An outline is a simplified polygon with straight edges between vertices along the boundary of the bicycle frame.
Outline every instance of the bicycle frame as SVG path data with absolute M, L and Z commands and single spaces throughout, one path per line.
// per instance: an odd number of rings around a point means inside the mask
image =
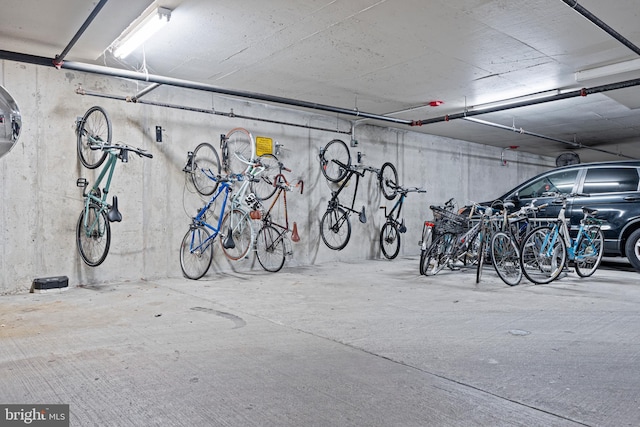
M 211 230 L 212 234 L 199 245 L 194 247 L 194 239 L 195 235 L 192 235 L 190 245 L 190 252 L 193 253 L 197 251 L 204 252 L 210 245 L 216 237 L 220 234 L 225 210 L 231 188 L 228 182 L 222 181 L 216 192 L 198 213 L 190 226 L 192 230 L 201 225 Z M 222 193 L 224 194 L 216 227 L 206 222 L 205 217 L 206 213 Z
M 359 182 L 360 178 L 364 176 L 364 172 L 361 172 L 352 167 L 350 167 L 334 159 L 333 161 L 343 168 L 348 170 L 347 174 L 338 189 L 332 192 L 332 196 L 328 205 L 328 210 L 338 206 L 345 209 L 345 217 L 352 213 L 359 213 L 361 222 L 366 222 L 366 218 L 364 215 L 364 210 L 359 212 L 354 209 L 355 202 L 358 190 Z M 354 174 L 356 177 L 356 183 L 350 207 L 344 205 L 339 202 L 338 196 L 351 180 Z
M 99 214 L 112 207 L 106 201 L 118 158 L 117 150 L 109 150 L 108 154 L 108 158 L 103 167 L 96 181 L 89 192 L 83 191 L 83 195 L 85 202 L 84 230 L 87 236 L 91 236 L 99 222 L 100 215 L 96 215 L 92 224 L 87 223 L 89 216 L 89 208 L 92 203 L 96 204 L 100 207 Z M 87 187 L 89 182 L 83 178 L 79 178 L 76 185 Z M 101 197 L 95 196 L 100 193 L 100 185 L 106 176 L 107 180 L 105 186 L 102 191 Z M 100 236 L 102 236 L 103 230 L 98 230 Z
M 264 225 L 270 225 L 275 227 L 280 230 L 278 238 L 273 243 L 274 246 L 285 238 L 286 234 L 292 231 L 289 226 L 289 222 L 288 213 L 286 192 L 289 190 L 289 184 L 283 174 L 279 174 L 274 177 L 274 182 L 277 183 L 278 188 L 276 194 L 267 210 L 263 215 L 264 215 L 262 219 Z M 281 196 L 283 197 L 284 215 L 284 225 L 274 221 L 271 213 Z M 297 185 L 303 185 L 301 180 Z M 300 191 L 303 192 L 303 186 Z
M 588 239 L 589 243 L 593 240 L 584 231 L 585 226 L 584 221 L 581 221 L 576 238 L 572 239 L 570 236 L 566 218 L 565 219 L 566 198 L 556 220 L 553 225 L 551 231 L 545 238 L 543 242 L 542 249 L 546 251 L 546 256 L 551 256 L 552 249 L 558 238 L 563 239 L 566 247 L 567 255 L 568 260 L 572 261 L 576 259 L 576 252 L 582 239 Z
M 392 208 L 388 213 L 385 206 L 381 206 L 381 209 L 384 209 L 384 214 L 388 222 L 394 222 L 399 224 L 398 218 L 400 217 L 401 210 L 407 193 L 401 192 L 399 197 Z

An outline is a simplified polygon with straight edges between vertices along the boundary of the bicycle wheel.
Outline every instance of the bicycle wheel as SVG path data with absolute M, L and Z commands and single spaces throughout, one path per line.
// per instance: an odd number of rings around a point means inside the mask
M 487 230 L 483 227 L 479 234 L 477 238 L 479 242 L 477 255 L 476 276 L 476 284 L 480 282 L 482 274 L 482 270 L 484 265 L 485 259 L 485 250 L 487 237 Z
M 224 233 L 220 241 L 224 253 L 226 257 L 232 260 L 238 260 L 246 256 L 253 243 L 253 232 L 250 218 L 248 213 L 240 209 L 233 209 L 225 215 L 221 227 L 221 234 Z M 234 243 L 233 247 L 225 247 L 228 237 L 230 231 Z
M 276 228 L 270 225 L 266 224 L 258 232 L 256 243 L 256 253 L 259 263 L 266 271 L 273 272 L 277 272 L 283 267 L 285 260 L 285 253 L 284 242 Z
M 419 269 L 421 275 L 425 275 L 424 268 L 424 264 L 426 260 L 428 250 L 432 242 L 433 228 L 433 223 L 426 222 L 423 226 L 422 238 L 420 242 L 421 248 L 420 260 Z
M 349 167 L 351 163 L 350 151 L 345 142 L 338 139 L 333 139 L 324 148 L 321 154 L 321 170 L 326 179 L 333 182 L 338 182 L 345 178 L 348 171 L 345 167 Z M 334 161 L 335 160 L 343 164 L 345 166 L 341 166 Z
M 446 266 L 450 263 L 453 250 L 453 243 L 456 239 L 456 235 L 452 233 L 444 233 L 437 237 L 433 242 L 429 248 L 422 267 L 423 274 L 427 276 L 435 275 L 441 271 Z
M 111 144 L 111 123 L 104 109 L 98 106 L 93 106 L 86 112 L 77 125 L 77 151 L 79 159 L 84 166 L 90 169 L 94 169 L 100 166 L 105 160 L 108 152 L 100 150 L 91 150 L 90 145 L 107 144 Z
M 235 128 L 228 132 L 225 138 L 226 139 L 228 158 L 225 163 L 227 167 L 226 172 L 229 174 L 244 174 L 249 165 L 242 160 L 251 161 L 255 158 L 255 146 L 253 138 L 250 132 L 242 128 Z
M 344 209 L 338 207 L 327 209 L 321 220 L 321 228 L 320 230 L 322 239 L 327 247 L 333 250 L 341 250 L 346 246 L 350 238 L 351 230 L 351 226 L 349 218 Z
M 514 286 L 519 284 L 523 275 L 520 263 L 520 252 L 514 238 L 510 235 L 501 231 L 497 231 L 493 236 L 491 243 L 491 259 L 495 270 L 499 277 L 509 286 Z
M 464 266 L 471 266 L 476 265 L 479 259 L 480 249 L 480 243 L 482 239 L 479 231 L 472 238 L 471 236 L 471 241 L 468 246 L 466 251 L 457 258 L 462 261 Z
M 105 260 L 109 250 L 111 237 L 110 230 L 110 225 L 107 219 L 106 212 L 102 211 L 97 204 L 91 203 L 88 208 L 83 209 L 79 217 L 76 229 L 76 240 L 79 253 L 83 261 L 88 265 L 92 267 L 98 266 Z
M 399 252 L 400 248 L 400 244 L 401 240 L 397 225 L 391 222 L 386 222 L 383 226 L 380 233 L 380 240 L 379 242 L 381 250 L 384 256 L 388 259 L 392 259 L 396 258 Z
M 545 226 L 541 226 L 531 231 L 525 238 L 521 249 L 520 262 L 523 273 L 527 279 L 536 284 L 544 284 L 549 283 L 557 278 L 564 266 L 566 259 L 566 247 L 563 240 L 559 235 L 551 245 L 551 237 L 552 229 Z
M 208 270 L 211 264 L 213 256 L 213 248 L 212 241 L 207 241 L 210 236 L 209 230 L 203 226 L 197 226 L 190 229 L 185 235 L 182 241 L 180 249 L 180 263 L 184 276 L 193 280 L 197 280 L 204 276 Z
M 205 142 L 198 145 L 193 153 L 193 169 L 191 173 L 191 179 L 198 193 L 205 196 L 209 196 L 214 193 L 218 186 L 218 181 L 212 180 L 207 174 L 215 176 L 219 175 L 221 171 L 220 159 L 216 150 L 211 144 Z
M 277 187 L 274 185 L 275 181 L 275 176 L 279 174 L 279 166 L 277 157 L 272 154 L 264 154 L 259 157 L 260 162 L 265 168 L 250 184 L 250 191 L 255 195 L 257 199 L 262 201 L 267 200 L 275 194 Z
M 397 196 L 398 176 L 397 170 L 393 164 L 389 162 L 385 162 L 382 166 L 380 171 L 379 178 L 379 182 L 380 188 L 383 193 L 384 197 L 388 200 L 393 200 Z
M 602 259 L 604 247 L 604 236 L 599 226 L 586 226 L 578 244 L 575 256 L 575 265 L 576 273 L 581 277 L 588 277 L 592 275 L 600 265 Z

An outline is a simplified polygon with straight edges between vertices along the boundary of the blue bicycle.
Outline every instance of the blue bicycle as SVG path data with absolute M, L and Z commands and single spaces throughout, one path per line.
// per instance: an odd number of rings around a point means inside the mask
M 598 211 L 588 207 L 582 207 L 583 215 L 576 237 L 571 239 L 565 213 L 568 198 L 588 195 L 572 193 L 573 194 L 559 194 L 557 201 L 563 204 L 556 220 L 549 226 L 542 226 L 534 229 L 524 238 L 520 256 L 520 262 L 524 275 L 532 282 L 538 284 L 546 284 L 554 280 L 559 276 L 568 260 L 574 263 L 576 273 L 581 277 L 588 277 L 592 275 L 601 263 L 604 247 L 604 237 L 601 227 L 603 221 L 595 217 Z

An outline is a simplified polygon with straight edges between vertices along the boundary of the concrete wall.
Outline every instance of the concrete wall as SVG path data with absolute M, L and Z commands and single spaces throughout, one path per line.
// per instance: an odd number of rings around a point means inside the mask
M 330 189 L 320 171 L 318 160 L 319 148 L 335 137 L 349 141 L 349 136 L 317 130 L 125 102 L 75 94 L 78 87 L 107 94 L 132 95 L 142 88 L 136 82 L 0 60 L 0 82 L 18 103 L 23 117 L 22 133 L 16 146 L 0 160 L 0 293 L 27 292 L 34 278 L 64 275 L 69 277 L 71 285 L 181 276 L 178 248 L 192 217 L 203 202 L 185 183 L 184 166 L 187 151 L 194 149 L 199 142 L 209 141 L 217 148 L 220 135 L 235 127 L 244 127 L 257 136 L 268 136 L 284 145 L 279 158 L 292 169 L 291 181 L 304 180 L 304 194 L 288 193 L 290 219 L 297 222 L 301 241 L 293 245 L 295 255 L 284 265 L 306 265 L 333 260 L 353 260 L 381 258 L 377 237 L 384 218 L 379 206 L 393 204 L 382 198 L 370 173 L 361 184 L 356 206 L 366 205 L 368 221 L 365 225 L 352 216 L 352 239 L 344 250 L 337 252 L 324 247 L 319 234 L 319 222 L 330 196 Z M 363 164 L 379 167 L 387 160 L 396 164 L 403 186 L 424 186 L 426 194 L 410 194 L 405 204 L 404 213 L 408 230 L 403 239 L 400 257 L 417 255 L 422 222 L 431 216 L 428 206 L 455 197 L 461 206 L 470 200 L 489 200 L 521 181 L 551 167 L 552 159 L 516 152 L 508 152 L 509 165 L 502 166 L 500 160 L 501 149 L 402 130 L 362 125 L 356 126 L 357 148 L 352 148 L 352 157 L 359 151 L 365 154 Z M 128 164 L 118 163 L 110 193 L 118 196 L 123 222 L 112 224 L 111 249 L 105 262 L 97 268 L 86 267 L 77 253 L 75 239 L 76 223 L 83 205 L 81 190 L 76 187 L 76 179 L 83 176 L 93 182 L 98 172 L 84 169 L 77 158 L 74 121 L 94 104 L 106 108 L 113 125 L 113 141 L 144 148 L 153 153 L 154 159 L 131 158 Z M 340 118 L 231 99 L 207 93 L 161 86 L 143 99 L 208 109 L 332 129 L 348 130 L 351 123 Z M 253 270 L 265 274 L 254 258 L 234 262 L 226 259 L 217 246 L 211 272 Z M 164 130 L 163 142 L 155 143 L 155 128 L 159 124 Z

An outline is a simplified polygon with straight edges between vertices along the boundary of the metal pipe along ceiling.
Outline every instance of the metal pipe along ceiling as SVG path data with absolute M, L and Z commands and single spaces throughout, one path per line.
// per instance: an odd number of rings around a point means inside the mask
M 617 153 L 602 149 L 586 146 L 576 142 L 568 141 L 528 131 L 521 128 L 510 127 L 504 125 L 470 117 L 467 117 L 463 119 L 469 121 L 479 124 L 515 132 L 521 134 L 535 137 L 561 143 L 576 148 L 587 149 L 607 154 L 610 154 L 630 159 L 636 159 L 633 157 L 619 153 Z
M 640 55 L 640 48 L 624 37 L 612 28 L 582 6 L 578 4 L 577 0 L 561 0 L 566 4 L 575 10 L 590 21 L 637 54 Z
M 359 111 L 293 99 L 251 92 L 220 88 L 212 85 L 168 77 L 125 70 L 120 70 L 103 66 L 66 61 L 59 64 L 58 68 L 129 79 L 210 92 L 243 98 L 292 106 L 296 107 L 367 118 L 400 124 L 411 125 L 412 121 Z M 47 58 L 8 51 L 0 50 L 0 58 L 46 66 L 51 65 L 51 59 Z
M 512 109 L 566 99 L 614 90 L 626 88 L 640 85 L 640 79 L 632 79 L 626 81 L 576 90 L 531 100 L 518 102 L 506 105 L 487 108 L 475 111 L 466 111 L 459 113 L 432 118 L 415 121 L 411 125 L 418 126 L 456 119 Z

